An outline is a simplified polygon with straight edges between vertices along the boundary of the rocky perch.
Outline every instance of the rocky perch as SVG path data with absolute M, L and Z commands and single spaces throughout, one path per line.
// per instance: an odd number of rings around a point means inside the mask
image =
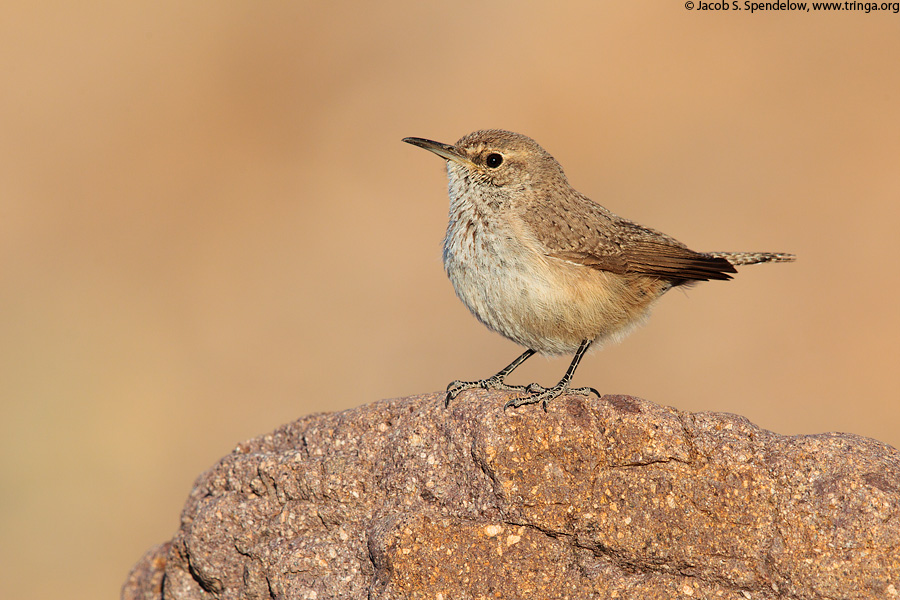
M 503 411 L 507 393 L 469 391 L 444 409 L 443 393 L 381 401 L 338 413 L 310 415 L 241 445 L 199 478 L 185 506 L 175 539 L 150 550 L 133 569 L 121 593 L 124 600 L 264 599 L 513 598 L 671 599 L 675 598 L 768 599 L 900 598 L 900 452 L 886 444 L 851 434 L 784 436 L 760 429 L 740 416 L 718 413 L 687 413 L 629 396 L 560 397 L 545 412 L 535 405 Z

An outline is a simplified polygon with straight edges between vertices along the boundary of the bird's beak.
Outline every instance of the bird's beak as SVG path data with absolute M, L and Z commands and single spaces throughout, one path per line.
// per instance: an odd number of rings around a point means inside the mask
M 414 137 L 405 137 L 402 141 L 430 151 L 447 160 L 455 162 L 468 167 L 476 166 L 454 146 L 426 139 Z

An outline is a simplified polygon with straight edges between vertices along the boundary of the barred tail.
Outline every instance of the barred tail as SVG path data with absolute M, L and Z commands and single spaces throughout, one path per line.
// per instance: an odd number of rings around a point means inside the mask
M 706 255 L 717 258 L 723 258 L 731 264 L 735 266 L 747 265 L 770 262 L 791 262 L 796 260 L 796 256 L 788 253 L 745 252 L 710 252 Z

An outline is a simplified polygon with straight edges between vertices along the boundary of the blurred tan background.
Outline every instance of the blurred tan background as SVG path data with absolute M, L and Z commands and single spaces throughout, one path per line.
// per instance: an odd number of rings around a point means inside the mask
M 673 235 L 698 250 L 792 251 L 801 257 L 796 264 L 748 267 L 731 283 L 710 283 L 664 297 L 650 323 L 623 343 L 587 357 L 575 382 L 691 410 L 733 411 L 782 434 L 850 431 L 900 445 L 898 381 L 900 214 L 900 14 L 687 12 L 682 1 L 543 4 L 465 2 L 352 4 L 299 2 L 165 2 L 7 3 L 0 19 L 0 451 L 0 597 L 89 599 L 116 597 L 129 569 L 151 545 L 171 537 L 193 479 L 236 444 L 312 411 L 335 411 L 383 398 L 440 390 L 452 379 L 490 376 L 522 350 L 483 328 L 456 299 L 439 260 L 447 208 L 444 167 L 438 158 L 400 142 L 405 135 L 450 142 L 475 129 L 498 126 L 531 135 L 560 160 L 574 186 L 616 212 Z M 532 359 L 513 380 L 557 382 L 569 359 Z

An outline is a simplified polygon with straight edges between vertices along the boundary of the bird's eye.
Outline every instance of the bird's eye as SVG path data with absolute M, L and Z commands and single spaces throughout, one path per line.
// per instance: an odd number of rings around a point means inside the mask
M 502 155 L 496 153 L 492 153 L 487 155 L 485 162 L 486 165 L 491 168 L 495 168 L 499 167 L 502 163 L 503 159 Z

